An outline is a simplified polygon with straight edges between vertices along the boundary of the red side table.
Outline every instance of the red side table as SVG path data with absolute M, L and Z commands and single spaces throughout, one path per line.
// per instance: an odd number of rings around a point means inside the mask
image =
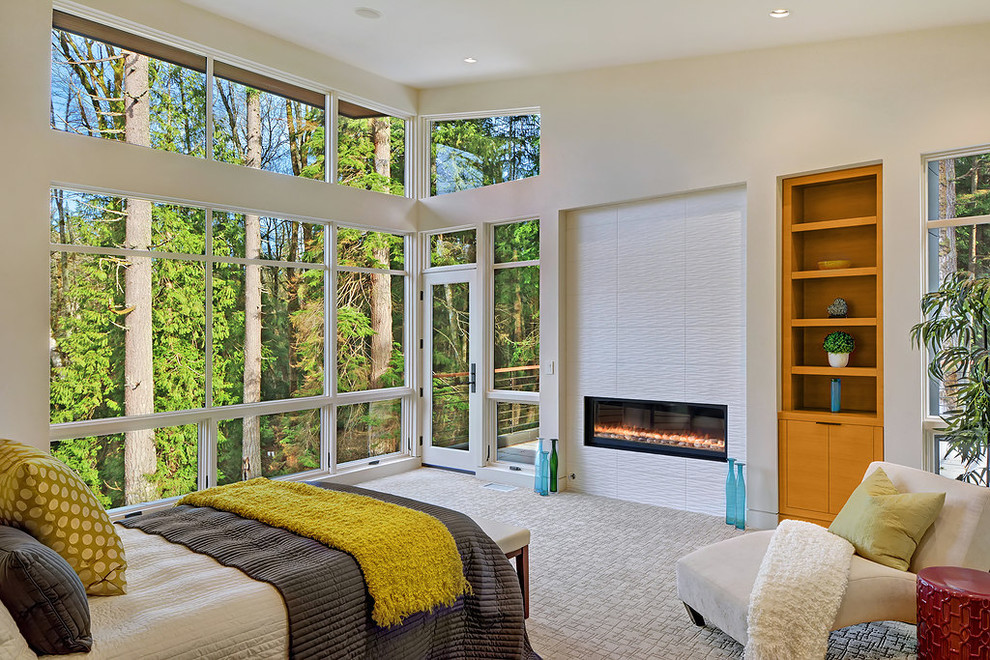
M 939 659 L 973 659 L 985 660 L 990 657 L 990 573 L 959 567 L 928 567 L 918 572 L 917 585 L 917 620 L 918 660 Z

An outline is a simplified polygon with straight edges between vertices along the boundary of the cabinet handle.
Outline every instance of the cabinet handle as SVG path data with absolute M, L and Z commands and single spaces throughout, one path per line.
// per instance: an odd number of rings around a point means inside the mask
M 816 424 L 822 425 L 837 426 L 841 426 L 842 424 L 838 422 L 827 422 L 817 421 Z

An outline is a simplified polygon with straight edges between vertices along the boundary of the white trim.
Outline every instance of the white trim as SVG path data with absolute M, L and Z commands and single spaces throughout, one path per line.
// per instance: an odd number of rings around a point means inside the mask
M 533 106 L 529 107 L 490 110 L 490 111 L 483 110 L 453 113 L 448 113 L 426 114 L 420 116 L 429 122 L 440 121 L 451 121 L 482 118 L 510 116 L 533 115 L 540 115 L 542 121 L 542 115 L 540 106 Z
M 361 274 L 387 274 L 399 276 L 407 276 L 409 271 L 386 269 L 381 269 L 369 267 L 337 266 L 336 269 L 339 272 L 347 272 Z
M 221 263 L 241 265 L 257 265 L 263 267 L 269 267 L 292 268 L 302 270 L 328 270 L 324 264 L 303 262 L 276 261 L 261 259 L 249 259 L 245 258 L 148 250 L 51 243 L 50 252 L 60 252 L 84 254 L 99 256 L 116 256 L 125 257 L 132 256 L 155 259 L 166 259 L 176 261 L 188 261 L 204 263 Z
M 400 387 L 372 390 L 362 390 L 350 392 L 342 392 L 335 395 L 332 405 L 336 406 L 345 405 L 353 405 L 358 404 L 401 399 L 412 395 L 412 387 Z
M 536 405 L 540 405 L 540 392 L 524 391 L 500 390 L 491 389 L 486 394 L 486 398 L 492 401 L 498 402 L 531 404 Z
M 173 204 L 202 210 L 211 209 L 215 211 L 257 215 L 268 218 L 316 224 L 326 226 L 336 221 L 332 219 L 293 214 L 288 214 L 276 211 L 218 203 L 207 201 L 166 196 L 115 188 L 53 180 L 48 187 L 66 190 L 68 192 L 76 192 L 134 198 L 155 203 Z M 267 172 L 238 165 L 224 164 L 257 172 Z M 307 181 L 319 181 L 298 177 L 289 178 Z M 414 233 L 412 232 L 403 232 L 388 230 L 392 233 Z M 271 172 L 266 173 L 281 176 L 290 176 Z M 86 139 L 92 139 L 88 136 L 80 136 Z
M 931 161 L 936 161 L 951 158 L 957 158 L 978 155 L 990 152 L 990 144 L 979 145 L 941 151 L 925 153 L 922 154 L 922 159 L 926 164 Z
M 925 220 L 926 228 L 930 229 L 935 228 L 964 226 L 981 225 L 990 223 L 990 214 L 984 214 L 972 216 L 958 217 L 946 219 L 929 220 Z
M 511 262 L 501 262 L 493 263 L 492 266 L 493 270 L 499 270 L 534 266 L 539 267 L 541 263 L 539 259 L 535 260 L 531 260 Z

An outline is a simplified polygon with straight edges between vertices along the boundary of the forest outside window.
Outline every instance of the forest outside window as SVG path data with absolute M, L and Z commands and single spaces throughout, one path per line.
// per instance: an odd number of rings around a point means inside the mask
M 402 410 L 402 399 L 387 399 L 384 400 L 341 405 L 336 408 L 336 462 L 340 464 L 397 453 L 400 449 Z
M 52 189 L 50 208 L 51 257 L 50 386 L 53 452 L 82 475 L 107 506 L 131 505 L 183 494 L 202 486 L 262 476 L 289 476 L 326 467 L 322 448 L 335 442 L 331 429 L 322 430 L 322 408 L 332 403 L 324 369 L 328 304 L 325 298 L 331 253 L 324 247 L 333 227 L 305 221 L 97 193 Z M 406 239 L 402 235 L 343 227 L 336 230 L 338 388 L 352 393 L 405 386 Z M 400 390 L 383 403 L 381 393 L 362 394 L 372 402 L 351 399 L 338 407 L 344 443 L 335 455 L 342 462 L 399 452 L 406 392 Z M 216 463 L 203 467 L 198 457 L 212 454 L 216 446 Z
M 206 130 L 206 58 L 57 11 L 53 12 L 50 123 L 53 128 L 63 131 L 120 141 L 201 157 L 205 156 Z M 149 103 L 134 103 L 147 97 Z
M 476 230 L 471 229 L 457 231 L 441 232 L 429 235 L 429 267 L 468 265 L 476 264 L 476 253 L 477 241 Z
M 401 196 L 405 195 L 406 123 L 403 119 L 342 99 L 338 103 L 337 160 L 337 182 L 342 185 Z
M 491 398 L 494 402 L 494 427 L 497 462 L 531 465 L 535 462 L 540 413 L 539 398 L 540 360 L 540 281 L 539 220 L 533 220 L 494 225 L 491 229 L 492 249 L 492 291 L 494 306 L 492 321 L 493 370 Z
M 404 357 L 406 281 L 405 238 L 400 235 L 343 227 L 337 229 L 337 392 L 351 392 L 404 386 L 406 382 Z
M 927 256 L 928 288 L 933 291 L 948 277 L 959 271 L 968 271 L 979 277 L 990 277 L 990 150 L 947 157 L 939 156 L 926 161 L 927 194 L 926 221 L 928 237 Z M 954 406 L 936 381 L 930 379 L 929 416 L 935 417 Z
M 539 254 L 539 220 L 497 225 L 493 227 L 494 261 L 493 287 L 494 295 L 494 390 L 538 392 L 539 388 L 539 352 L 540 344 L 539 283 L 540 277 Z
M 937 289 L 942 281 L 959 271 L 971 272 L 978 277 L 990 277 L 990 151 L 981 150 L 935 156 L 926 161 L 927 278 L 929 291 Z M 955 407 L 955 402 L 937 380 L 929 378 L 928 416 L 926 438 L 930 444 L 935 471 L 955 477 L 963 472 L 963 462 L 938 433 L 939 415 Z M 978 468 L 980 463 L 969 467 Z
M 540 114 L 503 115 L 463 119 L 440 119 L 431 121 L 431 170 L 430 195 L 433 196 L 537 176 L 540 170 Z
M 213 152 L 215 160 L 298 177 L 323 180 L 325 163 L 325 95 L 220 62 L 214 62 L 213 122 L 214 130 Z

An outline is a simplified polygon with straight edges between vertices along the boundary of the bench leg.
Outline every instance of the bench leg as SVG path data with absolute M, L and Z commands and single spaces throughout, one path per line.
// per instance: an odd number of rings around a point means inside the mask
M 698 612 L 685 603 L 683 603 L 692 622 L 697 626 L 701 627 L 705 626 L 705 622 L 703 616 Z
M 524 614 L 524 618 L 529 618 L 529 561 L 528 544 L 520 549 L 506 555 L 508 559 L 515 558 L 516 570 L 523 598 Z

